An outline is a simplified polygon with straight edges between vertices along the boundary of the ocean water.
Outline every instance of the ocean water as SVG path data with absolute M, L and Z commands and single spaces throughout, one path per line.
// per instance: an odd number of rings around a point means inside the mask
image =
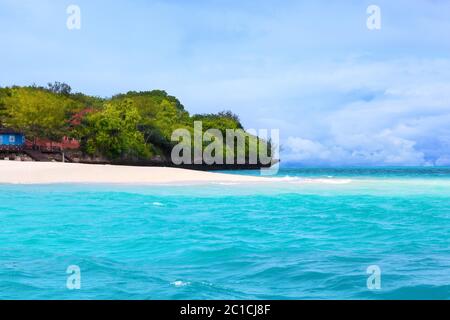
M 354 168 L 307 169 L 285 168 L 267 184 L 227 184 L 142 186 L 86 185 L 0 185 L 0 299 L 450 299 L 450 168 Z M 66 268 L 74 265 L 81 269 L 81 290 L 68 290 Z M 369 289 L 367 269 L 371 265 L 380 269 L 381 289 Z M 258 174 L 254 172 L 234 172 L 238 174 Z

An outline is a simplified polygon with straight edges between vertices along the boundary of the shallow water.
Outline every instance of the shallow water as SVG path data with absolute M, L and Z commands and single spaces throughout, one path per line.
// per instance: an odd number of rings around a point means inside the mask
M 0 299 L 303 299 L 450 299 L 450 168 L 413 168 L 335 169 L 284 169 L 269 184 L 224 184 L 163 186 L 51 185 L 40 186 L 0 185 Z M 381 290 L 368 290 L 366 268 L 375 264 L 381 268 Z M 81 268 L 81 290 L 68 290 L 66 269 L 71 264 Z

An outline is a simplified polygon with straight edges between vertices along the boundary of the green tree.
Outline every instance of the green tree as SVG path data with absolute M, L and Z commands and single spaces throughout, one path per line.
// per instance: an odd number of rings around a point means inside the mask
M 53 93 L 65 95 L 70 95 L 72 90 L 70 86 L 68 84 L 59 82 L 55 82 L 53 83 L 48 83 L 48 90 L 52 92 Z
M 79 107 L 77 103 L 65 97 L 56 96 L 47 91 L 30 87 L 22 88 L 18 87 L 9 88 L 9 94 L 1 98 L 1 104 L 5 107 L 3 125 L 24 132 L 27 137 L 31 139 L 40 137 L 54 140 L 58 140 L 67 133 L 68 127 L 67 116 Z
M 6 98 L 10 96 L 11 94 L 10 89 L 8 88 L 0 88 L 0 128 L 4 126 L 7 115 L 7 109 Z
M 56 82 L 45 88 L 37 86 L 0 88 L 0 127 L 8 127 L 25 133 L 28 139 L 39 138 L 47 138 L 57 142 L 63 135 L 80 139 L 82 151 L 92 155 L 101 155 L 111 159 L 126 159 L 147 158 L 154 154 L 167 157 L 176 143 L 171 141 L 172 133 L 177 129 L 186 129 L 193 135 L 193 121 L 201 121 L 204 132 L 210 129 L 218 129 L 220 134 L 210 132 L 206 135 L 210 139 L 224 144 L 225 155 L 233 153 L 242 157 L 242 151 L 225 143 L 225 139 L 221 139 L 221 134 L 225 138 L 227 129 L 237 130 L 236 141 L 246 141 L 245 158 L 249 157 L 248 151 L 250 146 L 261 148 L 259 144 L 262 140 L 245 132 L 238 116 L 228 110 L 215 114 L 207 114 L 190 116 L 178 99 L 161 90 L 137 92 L 132 91 L 105 99 L 72 92 L 70 86 L 64 83 Z M 205 140 L 202 146 L 206 147 L 210 144 Z
M 138 126 L 139 130 L 143 133 L 145 141 L 156 153 L 167 157 L 170 153 L 173 145 L 171 138 L 172 132 L 176 129 L 189 127 L 190 118 L 189 113 L 185 111 L 184 107 L 177 98 L 169 95 L 164 91 L 158 90 L 153 91 L 137 92 L 132 91 L 125 94 L 114 96 L 111 101 L 116 103 L 127 99 L 132 101 L 141 115 L 141 119 Z
M 86 120 L 84 133 L 86 141 L 86 152 L 92 155 L 99 154 L 107 157 L 111 159 L 133 159 L 147 157 L 151 155 L 148 147 L 145 143 L 144 136 L 138 129 L 138 125 L 141 119 L 141 116 L 131 100 L 125 100 L 118 103 L 107 103 L 102 111 L 94 113 L 88 116 Z

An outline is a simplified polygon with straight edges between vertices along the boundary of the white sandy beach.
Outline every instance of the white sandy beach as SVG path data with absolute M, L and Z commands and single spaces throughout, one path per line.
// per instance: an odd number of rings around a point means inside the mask
M 7 161 L 0 161 L 0 183 L 7 184 L 40 184 L 63 183 L 87 183 L 120 184 L 154 184 L 177 183 L 232 182 L 255 182 L 268 181 L 264 178 L 227 174 L 207 172 L 165 167 L 140 167 L 84 164 L 49 162 L 29 162 Z

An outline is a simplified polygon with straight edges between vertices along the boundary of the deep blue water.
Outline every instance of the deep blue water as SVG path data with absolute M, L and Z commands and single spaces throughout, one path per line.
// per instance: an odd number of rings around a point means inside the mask
M 48 185 L 42 186 L 0 185 L 0 299 L 303 299 L 450 299 L 450 168 L 413 168 L 331 169 L 283 169 L 271 184 L 218 184 L 187 186 L 124 186 Z M 79 266 L 81 271 L 81 290 L 68 290 L 66 268 L 71 265 Z M 367 267 L 377 265 L 381 270 L 381 290 L 370 290 L 367 286 Z

